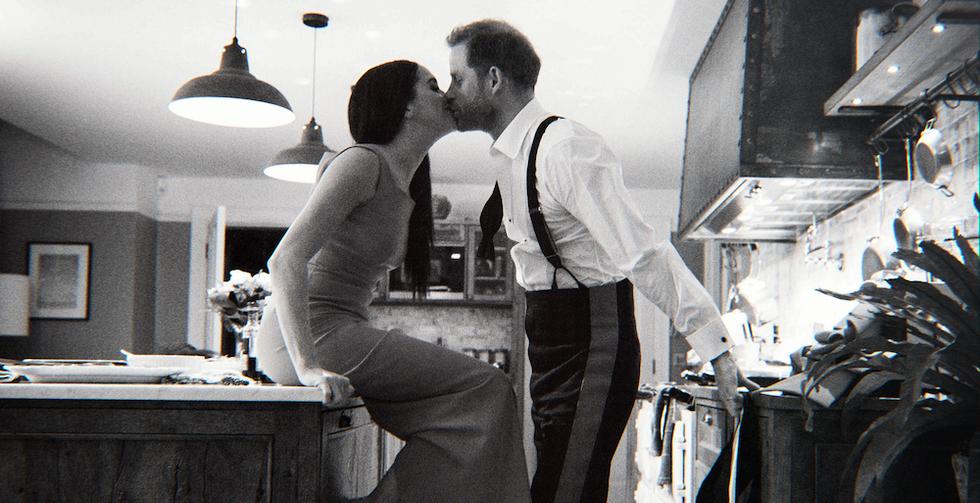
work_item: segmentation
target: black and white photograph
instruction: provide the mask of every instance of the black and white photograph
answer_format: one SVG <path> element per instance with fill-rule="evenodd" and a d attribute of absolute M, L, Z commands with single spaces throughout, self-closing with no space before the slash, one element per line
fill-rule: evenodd
<path fill-rule="evenodd" d="M 980 503 L 980 2 L 974 0 L 371 0 L 0 0 L 0 502 L 523 503 Z"/>

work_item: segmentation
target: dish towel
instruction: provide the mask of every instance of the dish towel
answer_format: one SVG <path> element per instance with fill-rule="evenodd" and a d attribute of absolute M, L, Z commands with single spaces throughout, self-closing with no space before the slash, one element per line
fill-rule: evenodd
<path fill-rule="evenodd" d="M 736 420 L 736 430 L 730 441 L 726 443 L 717 460 L 700 486 L 695 503 L 757 503 L 761 502 L 758 482 L 761 476 L 761 448 L 758 429 L 758 412 L 751 399 L 751 394 L 743 392 L 743 406 L 739 416 Z M 732 479 L 734 473 L 734 485 Z"/>

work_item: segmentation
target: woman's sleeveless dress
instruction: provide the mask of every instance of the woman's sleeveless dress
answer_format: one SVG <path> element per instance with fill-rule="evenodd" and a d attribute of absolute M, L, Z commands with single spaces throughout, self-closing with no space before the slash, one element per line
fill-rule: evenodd
<path fill-rule="evenodd" d="M 352 212 L 317 255 L 310 277 L 310 317 L 316 352 L 311 358 L 325 369 L 347 376 L 376 423 L 406 443 L 386 477 L 394 477 L 399 502 L 473 503 L 484 502 L 520 503 L 530 501 L 521 423 L 511 382 L 501 370 L 474 358 L 409 336 L 400 330 L 378 330 L 369 324 L 368 308 L 379 280 L 404 260 L 409 221 L 414 204 L 409 194 L 397 187 L 385 158 L 369 145 L 359 145 L 377 154 L 382 164 L 375 197 Z"/>

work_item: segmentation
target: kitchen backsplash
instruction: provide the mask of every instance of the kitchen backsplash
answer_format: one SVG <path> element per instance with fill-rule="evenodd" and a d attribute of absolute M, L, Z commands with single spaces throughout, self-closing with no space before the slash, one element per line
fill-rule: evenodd
<path fill-rule="evenodd" d="M 478 356 L 484 359 L 490 357 L 485 351 L 512 350 L 512 337 L 513 325 L 512 310 L 510 306 L 498 307 L 427 304 L 424 309 L 412 304 L 375 304 L 370 307 L 374 326 L 383 329 L 399 328 L 414 337 L 464 353 L 468 350 L 483 350 Z"/>
<path fill-rule="evenodd" d="M 814 332 L 833 326 L 851 310 L 852 304 L 815 292 L 816 287 L 847 293 L 857 290 L 862 282 L 862 255 L 871 246 L 885 261 L 897 249 L 892 223 L 903 207 L 902 218 L 911 231 L 919 229 L 923 237 L 941 242 L 952 250 L 952 243 L 944 240 L 952 237 L 954 226 L 962 235 L 974 237 L 970 242 L 977 249 L 978 214 L 972 200 L 978 189 L 978 104 L 963 101 L 955 109 L 938 104 L 935 127 L 941 130 L 953 160 L 953 175 L 949 187 L 954 195 L 948 198 L 936 188 L 918 180 L 889 184 L 881 191 L 823 222 L 818 222 L 812 232 L 792 244 L 758 243 L 759 268 L 752 275 L 773 289 L 779 308 L 777 325 L 783 349 L 790 351 L 811 342 Z"/>

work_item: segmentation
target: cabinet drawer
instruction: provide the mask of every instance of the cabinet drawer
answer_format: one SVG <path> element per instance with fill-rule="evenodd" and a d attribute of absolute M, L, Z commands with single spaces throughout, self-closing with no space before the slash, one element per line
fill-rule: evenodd
<path fill-rule="evenodd" d="M 323 472 L 321 480 L 325 481 L 329 501 L 363 497 L 367 495 L 375 488 L 383 473 L 382 453 L 384 448 L 380 429 L 372 423 L 365 407 L 360 407 L 336 410 L 325 412 L 323 418 L 323 437 L 324 447 L 322 451 L 321 468 Z"/>
<path fill-rule="evenodd" d="M 363 406 L 325 411 L 323 414 L 323 434 L 328 435 L 370 424 L 372 422 L 367 409 Z"/>
<path fill-rule="evenodd" d="M 720 407 L 720 402 L 698 398 L 696 404 L 694 423 L 694 445 L 693 486 L 696 494 L 704 480 L 718 459 L 721 452 L 729 439 L 729 432 L 727 411 Z"/>
<path fill-rule="evenodd" d="M 727 441 L 727 414 L 725 410 L 698 404 L 696 410 L 696 444 L 718 452 L 722 449 Z"/>

